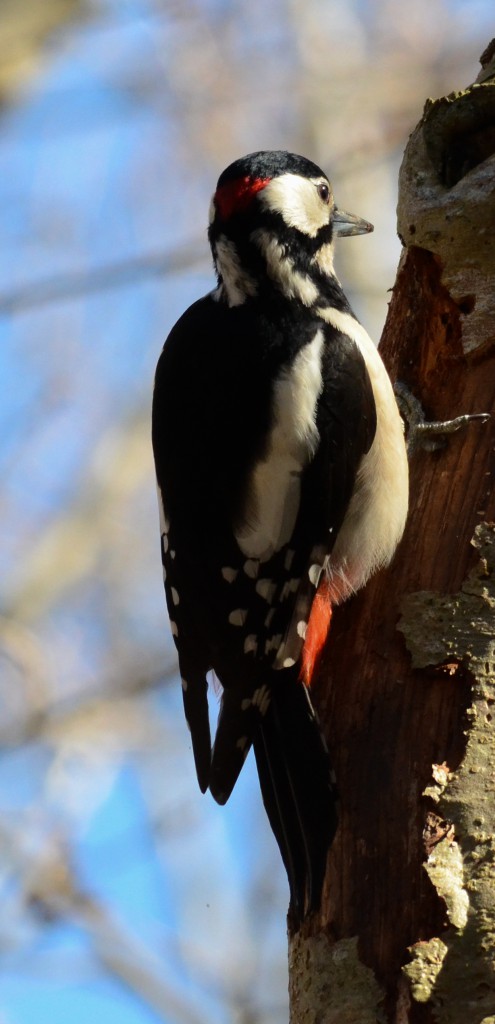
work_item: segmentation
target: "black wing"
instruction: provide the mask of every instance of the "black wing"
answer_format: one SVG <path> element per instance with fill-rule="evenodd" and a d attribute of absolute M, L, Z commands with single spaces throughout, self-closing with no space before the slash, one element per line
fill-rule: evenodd
<path fill-rule="evenodd" d="M 158 483 L 163 502 L 162 548 L 168 608 L 179 656 L 186 716 L 191 729 L 198 779 L 203 792 L 208 786 L 219 803 L 228 799 L 253 739 L 265 806 L 288 872 L 294 906 L 302 913 L 307 884 L 309 904 L 317 906 L 323 878 L 326 852 L 335 828 L 334 797 L 327 756 L 308 696 L 298 678 L 298 663 L 318 577 L 317 570 L 330 552 L 345 515 L 361 459 L 371 445 L 376 427 L 374 400 L 364 361 L 354 342 L 311 316 L 297 338 L 279 338 L 272 325 L 244 307 L 238 313 L 209 296 L 192 306 L 173 329 L 158 364 L 153 407 L 153 441 Z M 312 339 L 317 329 L 325 331 L 322 366 L 323 388 L 317 405 L 318 448 L 301 473 L 298 512 L 290 541 L 263 562 L 245 557 L 236 540 L 235 529 L 250 512 L 245 487 L 253 466 L 266 455 L 270 429 L 273 380 L 298 347 Z M 223 686 L 223 695 L 212 760 L 207 701 L 207 673 L 212 667 Z"/>

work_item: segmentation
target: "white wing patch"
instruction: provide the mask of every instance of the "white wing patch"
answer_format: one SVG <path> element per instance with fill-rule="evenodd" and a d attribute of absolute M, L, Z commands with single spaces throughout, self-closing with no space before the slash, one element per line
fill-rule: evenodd
<path fill-rule="evenodd" d="M 265 561 L 289 541 L 293 531 L 299 507 L 301 473 L 316 449 L 319 437 L 316 425 L 316 407 L 322 388 L 321 357 L 324 341 L 323 332 L 318 329 L 312 341 L 299 352 L 290 367 L 284 369 L 273 386 L 273 423 L 266 458 L 254 467 L 248 489 L 248 507 L 254 510 L 248 521 L 236 532 L 236 539 L 246 558 Z"/>

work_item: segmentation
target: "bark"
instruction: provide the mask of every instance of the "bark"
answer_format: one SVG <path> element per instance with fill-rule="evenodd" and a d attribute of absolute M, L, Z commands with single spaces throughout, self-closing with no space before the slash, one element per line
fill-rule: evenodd
<path fill-rule="evenodd" d="M 322 912 L 290 938 L 291 1024 L 375 1024 L 495 1024 L 495 742 L 491 720 L 495 695 L 495 497 L 494 493 L 495 293 L 495 85 L 492 47 L 485 52 L 479 82 L 468 89 L 426 105 L 423 117 L 409 140 L 401 170 L 398 220 L 404 248 L 380 348 L 393 378 L 403 380 L 422 402 L 430 419 L 443 419 L 470 412 L 492 412 L 488 425 L 475 421 L 437 452 L 419 451 L 411 461 L 411 505 L 405 536 L 391 568 L 379 574 L 364 591 L 335 613 L 315 692 L 335 766 L 341 799 L 340 826 L 329 860 Z"/>

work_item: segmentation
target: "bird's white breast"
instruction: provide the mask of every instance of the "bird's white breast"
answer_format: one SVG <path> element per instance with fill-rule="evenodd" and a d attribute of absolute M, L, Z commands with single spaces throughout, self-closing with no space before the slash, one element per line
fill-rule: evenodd
<path fill-rule="evenodd" d="M 403 423 L 399 413 L 391 382 L 378 351 L 364 328 L 350 315 L 329 307 L 317 310 L 320 316 L 338 330 L 352 338 L 363 355 L 373 389 L 377 420 L 376 433 L 370 449 L 361 461 L 349 506 L 330 558 L 328 567 L 334 603 L 343 600 L 363 585 L 374 571 L 390 562 L 404 530 L 408 507 L 408 466 Z"/>

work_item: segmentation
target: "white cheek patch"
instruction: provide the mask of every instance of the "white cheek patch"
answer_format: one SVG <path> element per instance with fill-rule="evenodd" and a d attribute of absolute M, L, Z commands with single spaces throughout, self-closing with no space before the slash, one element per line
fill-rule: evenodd
<path fill-rule="evenodd" d="M 331 207 L 323 203 L 318 194 L 317 185 L 321 179 L 307 179 L 295 174 L 287 173 L 272 179 L 260 194 L 260 200 L 266 208 L 281 215 L 288 227 L 296 229 L 314 239 L 321 228 L 329 224 Z"/>
<path fill-rule="evenodd" d="M 316 422 L 316 407 L 322 389 L 321 358 L 324 341 L 323 331 L 318 330 L 311 342 L 302 348 L 289 368 L 285 369 L 275 383 L 273 394 L 273 426 L 270 434 L 267 457 L 254 466 L 248 488 L 248 507 L 253 509 L 253 513 L 236 533 L 237 542 L 247 558 L 257 558 L 264 562 L 290 540 L 299 510 L 301 472 L 315 452 L 319 438 Z"/>

